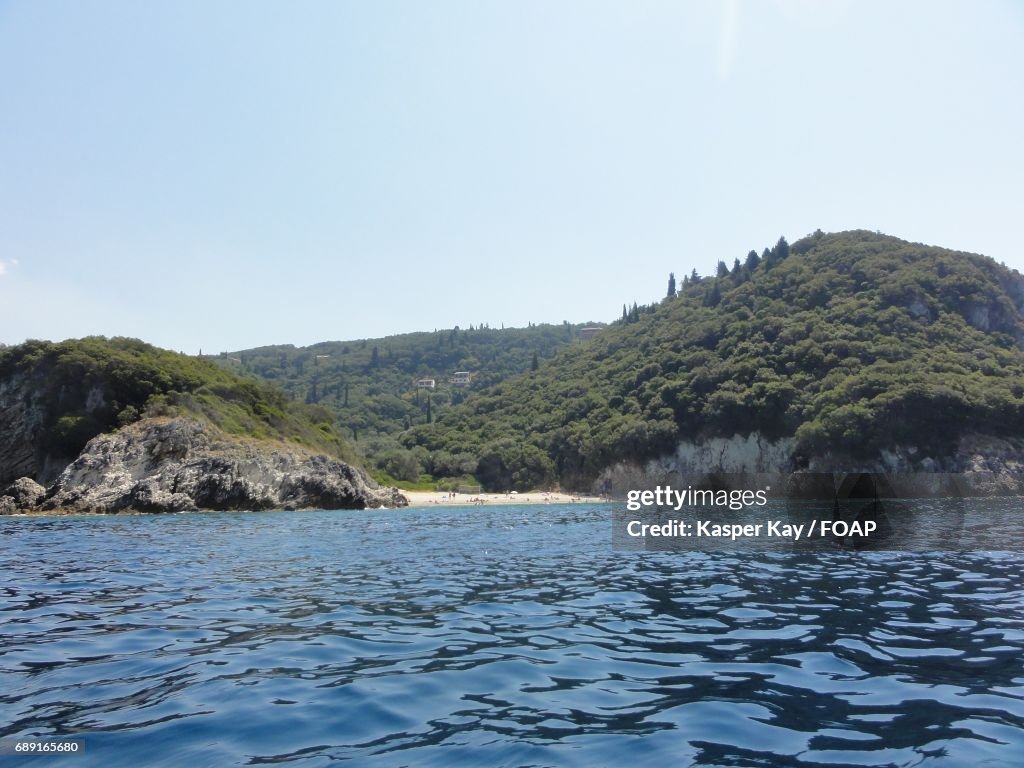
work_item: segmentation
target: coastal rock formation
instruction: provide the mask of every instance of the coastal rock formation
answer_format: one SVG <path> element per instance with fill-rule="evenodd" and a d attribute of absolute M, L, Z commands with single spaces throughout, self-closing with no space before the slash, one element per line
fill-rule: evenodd
<path fill-rule="evenodd" d="M 27 477 L 21 477 L 9 485 L 0 495 L 0 515 L 14 514 L 18 512 L 37 508 L 46 497 L 46 488 Z"/>
<path fill-rule="evenodd" d="M 9 498 L 16 507 L 24 509 L 37 507 L 46 496 L 46 488 L 28 477 L 21 477 L 9 485 L 3 492 L 4 497 Z"/>
<path fill-rule="evenodd" d="M 669 485 L 680 487 L 696 484 L 740 488 L 772 487 L 787 495 L 801 496 L 819 489 L 815 477 L 863 473 L 886 476 L 900 497 L 1024 495 L 1024 442 L 983 435 L 966 435 L 960 440 L 954 453 L 947 456 L 930 456 L 916 446 L 905 446 L 881 451 L 874 461 L 856 460 L 840 454 L 829 454 L 813 458 L 806 467 L 793 455 L 794 441 L 788 437 L 772 442 L 753 432 L 746 436 L 735 435 L 729 438 L 714 438 L 701 442 L 681 441 L 674 453 L 644 463 L 620 462 L 603 471 L 594 485 L 595 492 L 623 495 L 627 490 Z"/>
<path fill-rule="evenodd" d="M 58 477 L 41 508 L 89 512 L 116 512 L 124 510 L 155 512 L 320 508 L 328 509 L 405 506 L 408 501 L 395 489 L 380 489 L 368 475 L 346 463 L 281 443 L 274 445 L 230 437 L 201 421 L 182 417 L 145 419 L 115 432 L 93 437 L 79 456 Z"/>
<path fill-rule="evenodd" d="M 669 485 L 681 488 L 691 484 L 696 485 L 727 483 L 750 488 L 784 484 L 785 477 L 794 471 L 792 454 L 793 440 L 789 437 L 773 442 L 756 433 L 745 436 L 737 435 L 727 438 L 711 438 L 700 442 L 681 441 L 673 453 L 641 464 L 633 462 L 618 462 L 602 472 L 594 486 L 594 492 L 622 496 L 627 490 Z"/>

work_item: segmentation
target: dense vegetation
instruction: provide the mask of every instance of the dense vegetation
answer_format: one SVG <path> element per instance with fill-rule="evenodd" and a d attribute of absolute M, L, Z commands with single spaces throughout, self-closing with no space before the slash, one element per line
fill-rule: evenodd
<path fill-rule="evenodd" d="M 817 233 L 790 245 L 782 238 L 774 246 L 719 265 L 713 276 L 670 276 L 666 298 L 647 306 L 622 307 L 622 318 L 582 343 L 578 325 L 545 325 L 519 329 L 456 329 L 347 342 L 328 342 L 301 349 L 280 345 L 198 359 L 160 350 L 135 340 L 93 338 L 58 343 L 34 342 L 0 350 L 0 380 L 22 371 L 35 377 L 35 395 L 43 416 L 42 449 L 72 458 L 90 437 L 149 414 L 186 412 L 203 416 L 231 434 L 286 439 L 350 459 L 343 433 L 371 458 L 381 478 L 430 483 L 478 482 L 491 489 L 588 486 L 604 468 L 619 460 L 642 460 L 670 452 L 679 441 L 757 433 L 769 439 L 793 438 L 795 467 L 821 456 L 874 460 L 886 448 L 915 445 L 922 456 L 947 457 L 966 433 L 1015 436 L 1024 429 L 1024 278 L 984 257 L 914 244 L 870 232 Z M 474 372 L 473 384 L 462 388 L 448 381 L 457 370 Z M 435 379 L 434 389 L 417 388 L 417 379 Z"/>
<path fill-rule="evenodd" d="M 1023 280 L 1020 275 L 982 256 L 913 244 L 879 234 L 859 231 L 828 235 L 818 232 L 791 245 L 783 239 L 760 255 L 753 251 L 705 278 L 693 272 L 677 284 L 673 275 L 666 299 L 650 307 L 623 308 L 623 318 L 588 343 L 568 348 L 535 370 L 496 385 L 440 416 L 435 423 L 417 426 L 402 435 L 404 446 L 429 458 L 442 475 L 454 457 L 459 457 L 491 489 L 547 485 L 586 486 L 612 461 L 650 458 L 672 450 L 679 440 L 757 432 L 768 438 L 794 437 L 797 466 L 814 456 L 831 455 L 872 458 L 887 447 L 914 444 L 926 455 L 948 455 L 965 432 L 1016 436 L 1024 426 Z"/>
<path fill-rule="evenodd" d="M 579 341 L 581 325 L 531 325 L 526 328 L 493 329 L 486 326 L 397 335 L 385 338 L 320 343 L 309 347 L 271 346 L 208 357 L 228 370 L 254 375 L 281 387 L 292 399 L 331 409 L 337 425 L 371 459 L 381 480 L 418 481 L 424 473 L 432 477 L 456 477 L 470 482 L 477 469 L 477 457 L 463 452 L 433 456 L 428 451 L 410 451 L 399 444 L 399 436 L 415 425 L 431 423 L 462 402 L 471 400 L 475 393 L 535 368 L 562 349 Z M 457 370 L 474 374 L 470 386 L 456 386 L 449 381 Z M 434 379 L 435 388 L 418 388 L 417 380 Z"/>
<path fill-rule="evenodd" d="M 43 416 L 37 447 L 44 453 L 71 460 L 92 436 L 133 422 L 144 416 L 186 414 L 205 418 L 229 434 L 266 439 L 284 439 L 349 460 L 356 455 L 337 432 L 331 411 L 293 402 L 280 390 L 253 379 L 243 378 L 208 361 L 160 349 L 134 339 L 92 337 L 61 342 L 33 341 L 0 350 L 0 382 L 24 374 L 32 389 L 33 408 Z"/>

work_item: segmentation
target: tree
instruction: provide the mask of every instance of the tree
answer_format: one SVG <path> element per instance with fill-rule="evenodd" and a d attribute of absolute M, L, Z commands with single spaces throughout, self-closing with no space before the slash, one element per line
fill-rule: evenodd
<path fill-rule="evenodd" d="M 774 249 L 774 254 L 776 258 L 776 261 L 780 261 L 786 258 L 790 255 L 790 247 L 784 236 L 781 235 Z"/>
<path fill-rule="evenodd" d="M 674 273 L 670 272 L 668 284 L 667 298 L 672 298 L 676 296 L 676 281 L 674 275 Z"/>
<path fill-rule="evenodd" d="M 704 306 L 715 307 L 721 302 L 721 294 L 718 279 L 715 279 L 705 295 Z"/>
<path fill-rule="evenodd" d="M 733 268 L 732 266 L 731 274 L 734 278 L 738 279 L 741 275 L 742 267 L 740 260 L 737 258 L 735 258 Z"/>
<path fill-rule="evenodd" d="M 695 267 L 690 274 L 690 282 L 691 284 L 699 282 L 701 278 Z"/>
<path fill-rule="evenodd" d="M 422 469 L 414 454 L 407 450 L 397 448 L 389 450 L 377 458 L 378 466 L 395 479 L 407 481 L 413 481 L 417 480 Z"/>
<path fill-rule="evenodd" d="M 531 364 L 531 370 L 534 371 L 538 370 L 539 366 L 539 362 L 537 352 L 536 354 L 536 350 L 533 354 Z"/>
<path fill-rule="evenodd" d="M 724 261 L 719 260 L 717 266 L 716 278 L 720 279 L 726 277 L 729 273 L 727 265 Z"/>
<path fill-rule="evenodd" d="M 751 274 L 757 267 L 760 261 L 760 258 L 755 250 L 750 250 L 746 258 L 745 265 L 745 268 L 748 274 Z"/>

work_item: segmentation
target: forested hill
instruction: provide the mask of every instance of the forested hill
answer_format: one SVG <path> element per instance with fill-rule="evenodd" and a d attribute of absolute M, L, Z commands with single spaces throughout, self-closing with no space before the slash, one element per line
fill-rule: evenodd
<path fill-rule="evenodd" d="M 756 433 L 767 439 L 794 437 L 792 460 L 795 469 L 822 455 L 871 459 L 890 446 L 916 445 L 920 456 L 940 457 L 954 452 L 958 439 L 970 433 L 1018 436 L 1024 426 L 1024 282 L 1020 275 L 983 256 L 910 243 L 873 232 L 816 233 L 791 245 L 782 238 L 775 247 L 719 267 L 715 277 L 686 276 L 678 293 L 645 310 L 633 311 L 586 344 L 568 348 L 536 370 L 497 385 L 428 425 L 416 427 L 404 435 L 405 445 L 435 454 L 470 454 L 477 460 L 476 476 L 489 487 L 526 487 L 558 481 L 567 486 L 585 486 L 614 461 L 652 458 L 672 451 L 680 441 Z"/>
<path fill-rule="evenodd" d="M 399 446 L 399 435 L 415 425 L 431 422 L 459 403 L 473 398 L 475 393 L 530 370 L 569 345 L 581 343 L 581 329 L 603 324 L 565 324 L 542 324 L 521 328 L 468 327 L 397 335 L 384 338 L 325 342 L 302 348 L 286 345 L 237 351 L 208 357 L 230 371 L 257 376 L 286 390 L 294 400 L 332 409 L 338 426 L 387 475 L 406 481 L 418 480 L 421 473 L 471 475 L 477 466 L 474 458 L 465 456 L 439 467 L 425 451 L 412 454 Z M 469 383 L 452 383 L 455 372 L 470 373 Z M 419 380 L 434 380 L 434 387 L 416 385 Z"/>
<path fill-rule="evenodd" d="M 145 417 L 184 415 L 212 424 L 218 431 L 234 436 L 287 442 L 349 461 L 358 456 L 336 429 L 331 411 L 292 402 L 283 392 L 265 383 L 241 377 L 206 361 L 157 348 L 134 339 L 92 337 L 59 342 L 33 341 L 0 350 L 0 432 L 5 437 L 0 447 L 0 485 L 22 475 L 48 483 L 72 460 L 92 437 L 133 423 Z"/>

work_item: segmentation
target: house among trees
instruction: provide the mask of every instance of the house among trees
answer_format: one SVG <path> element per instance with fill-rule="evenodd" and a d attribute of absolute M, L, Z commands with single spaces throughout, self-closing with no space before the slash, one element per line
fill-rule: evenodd
<path fill-rule="evenodd" d="M 416 381 L 416 387 L 420 389 L 436 389 L 436 380 L 431 378 L 424 378 Z"/>
<path fill-rule="evenodd" d="M 600 327 L 587 327 L 579 329 L 578 336 L 581 341 L 586 341 L 591 339 L 595 335 L 603 329 Z"/>
<path fill-rule="evenodd" d="M 449 380 L 449 383 L 456 386 L 470 386 L 474 373 L 466 371 L 456 371 Z"/>

